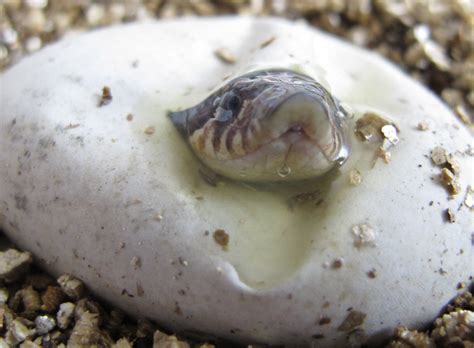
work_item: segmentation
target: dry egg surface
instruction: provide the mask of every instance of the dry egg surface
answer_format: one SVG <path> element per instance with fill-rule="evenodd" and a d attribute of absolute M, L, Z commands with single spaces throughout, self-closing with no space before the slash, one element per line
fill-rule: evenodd
<path fill-rule="evenodd" d="M 43 267 L 54 274 L 71 273 L 84 280 L 94 292 L 134 315 L 149 317 L 180 333 L 207 334 L 244 342 L 319 344 L 323 346 L 345 346 L 348 337 L 367 337 L 371 345 L 386 339 L 400 322 L 410 327 L 422 327 L 435 317 L 440 307 L 456 294 L 455 283 L 467 281 L 473 270 L 472 212 L 465 202 L 472 179 L 471 134 L 438 98 L 380 57 L 301 24 L 275 19 L 238 18 L 194 19 L 118 26 L 63 40 L 23 60 L 0 76 L 0 226 L 15 243 L 33 253 Z M 213 177 L 199 162 L 167 117 L 167 111 L 194 106 L 232 76 L 252 70 L 271 67 L 295 69 L 319 80 L 351 111 L 351 155 L 346 164 L 317 180 L 291 185 L 255 185 Z M 446 150 L 446 160 L 431 157 L 436 146 Z M 416 126 L 421 122 L 428 125 L 422 130 Z"/>

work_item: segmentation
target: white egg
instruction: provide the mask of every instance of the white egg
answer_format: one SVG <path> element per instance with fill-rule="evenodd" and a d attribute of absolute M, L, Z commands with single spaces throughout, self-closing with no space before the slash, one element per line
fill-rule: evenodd
<path fill-rule="evenodd" d="M 472 178 L 472 159 L 464 154 L 472 137 L 438 98 L 380 57 L 301 24 L 275 19 L 238 18 L 194 19 L 118 26 L 63 40 L 23 60 L 0 77 L 0 225 L 16 244 L 32 252 L 43 267 L 56 275 L 66 272 L 80 277 L 97 294 L 134 315 L 148 317 L 179 333 L 208 334 L 243 342 L 307 344 L 314 342 L 323 346 L 343 346 L 354 329 L 363 329 L 371 344 L 386 339 L 398 324 L 422 328 L 456 292 L 456 282 L 467 281 L 473 270 L 472 214 L 462 201 Z M 327 86 L 332 94 L 356 113 L 350 127 L 368 110 L 393 120 L 398 128 L 399 143 L 390 149 L 391 162 L 374 161 L 376 145 L 363 143 L 353 136 L 351 159 L 336 172 L 307 187 L 253 186 L 223 180 L 213 187 L 199 173 L 201 166 L 166 115 L 167 111 L 190 107 L 202 100 L 228 76 L 266 67 L 284 67 L 303 71 Z M 462 169 L 458 180 L 462 191 L 451 199 L 438 179 L 441 169 L 431 163 L 430 152 L 437 145 L 454 154 Z M 234 64 L 225 63 L 213 53 L 219 49 L 226 49 L 237 59 Z M 103 86 L 109 86 L 113 98 L 106 105 L 98 106 Z M 456 223 L 445 222 L 444 213 L 448 207 L 456 214 Z M 417 123 L 428 119 L 430 130 L 418 131 Z M 260 45 L 274 36 L 274 41 L 264 47 Z M 290 199 L 297 192 L 311 193 Z M 395 129 L 386 129 L 391 137 Z"/>

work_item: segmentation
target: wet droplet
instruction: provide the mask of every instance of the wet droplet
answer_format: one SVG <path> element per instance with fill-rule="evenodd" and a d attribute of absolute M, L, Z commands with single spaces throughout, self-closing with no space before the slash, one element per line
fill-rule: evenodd
<path fill-rule="evenodd" d="M 349 156 L 350 150 L 348 144 L 343 144 L 343 146 L 341 146 L 338 156 L 334 161 L 337 166 L 341 166 L 345 163 Z"/>
<path fill-rule="evenodd" d="M 279 176 L 283 178 L 288 176 L 291 172 L 291 168 L 285 164 L 280 168 L 279 168 L 277 172 Z"/>

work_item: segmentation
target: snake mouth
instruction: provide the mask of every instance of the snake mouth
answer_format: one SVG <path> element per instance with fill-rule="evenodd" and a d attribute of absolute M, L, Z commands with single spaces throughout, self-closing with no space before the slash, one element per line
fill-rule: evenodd
<path fill-rule="evenodd" d="M 241 179 L 253 181 L 256 180 L 284 181 L 288 178 L 291 180 L 301 180 L 311 178 L 324 173 L 330 169 L 333 165 L 331 160 L 325 155 L 326 149 L 314 140 L 305 125 L 298 123 L 294 123 L 275 137 L 270 137 L 265 140 L 263 139 L 259 146 L 251 151 L 231 160 L 225 160 L 228 167 L 235 166 L 240 172 L 245 174 Z"/>
<path fill-rule="evenodd" d="M 321 144 L 314 137 L 315 132 L 313 127 L 301 123 L 291 124 L 291 125 L 277 137 L 272 139 L 267 143 L 261 146 L 257 151 L 266 152 L 275 151 L 276 147 L 284 155 L 282 158 L 284 163 L 289 162 L 295 163 L 296 162 L 302 162 L 314 157 L 316 153 L 320 153 L 326 160 L 330 161 L 326 153 L 330 145 Z"/>
<path fill-rule="evenodd" d="M 290 148 L 299 144 L 306 148 L 313 146 L 330 162 L 333 157 L 334 144 L 337 140 L 337 135 L 334 131 L 335 127 L 331 124 L 327 106 L 322 103 L 320 96 L 314 95 L 306 91 L 301 91 L 291 95 L 283 100 L 268 118 L 262 122 L 262 126 L 269 131 L 268 136 L 269 141 L 261 145 L 261 149 L 271 143 L 277 142 L 285 144 Z"/>
<path fill-rule="evenodd" d="M 280 137 L 285 137 L 283 136 L 294 134 L 306 137 L 309 137 L 305 130 L 304 125 L 298 123 L 290 126 Z"/>
<path fill-rule="evenodd" d="M 277 142 L 281 143 L 286 145 L 287 149 L 287 157 L 294 147 L 303 144 L 306 146 L 315 146 L 319 148 L 319 145 L 315 139 L 313 139 L 311 135 L 312 133 L 305 125 L 300 123 L 296 123 L 289 126 L 289 128 L 281 133 L 279 136 L 273 139 L 268 143 L 261 147 L 261 149 L 270 144 Z"/>
<path fill-rule="evenodd" d="M 282 139 L 286 141 L 291 144 L 292 143 L 300 141 L 307 141 L 319 146 L 318 139 L 314 136 L 317 134 L 316 125 L 308 125 L 301 123 L 295 123 L 297 124 L 292 124 L 276 138 L 272 140 Z"/>

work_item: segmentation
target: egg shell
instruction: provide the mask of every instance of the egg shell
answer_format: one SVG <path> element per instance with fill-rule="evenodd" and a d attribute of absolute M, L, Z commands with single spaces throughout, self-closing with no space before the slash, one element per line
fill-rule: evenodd
<path fill-rule="evenodd" d="M 269 18 L 225 17 L 166 21 L 117 26 L 62 40 L 21 61 L 0 77 L 0 227 L 18 245 L 34 254 L 40 265 L 55 275 L 71 273 L 82 279 L 93 292 L 133 315 L 152 318 L 164 327 L 184 334 L 217 336 L 236 341 L 274 344 L 344 346 L 352 330 L 362 328 L 372 344 L 381 343 L 400 322 L 411 328 L 423 328 L 456 293 L 455 285 L 473 275 L 472 214 L 462 203 L 467 184 L 472 183 L 472 160 L 465 153 L 472 136 L 438 98 L 379 56 L 302 24 Z M 203 169 L 167 117 L 166 112 L 195 105 L 228 78 L 250 70 L 268 67 L 284 67 L 303 71 L 326 85 L 337 98 L 355 112 L 351 124 L 367 110 L 392 119 L 399 129 L 400 142 L 391 149 L 391 162 L 374 161 L 374 146 L 362 143 L 353 136 L 350 161 L 315 186 L 322 199 L 293 207 L 288 203 L 292 188 L 259 187 L 222 180 L 212 186 L 203 179 Z M 430 152 L 437 145 L 456 155 L 461 168 L 459 182 L 463 191 L 452 199 L 438 179 L 441 169 L 431 163 Z M 370 245 L 356 246 L 352 230 L 366 224 L 374 230 Z M 235 63 L 224 62 L 214 52 L 223 48 L 235 56 Z M 356 168 L 363 179 L 358 186 L 350 185 L 350 174 Z M 443 214 L 448 207 L 455 211 L 456 223 L 448 223 Z M 112 99 L 100 102 L 104 85 L 110 88 Z M 428 119 L 430 131 L 418 131 L 417 124 Z M 270 45 L 261 45 L 274 37 Z"/>

